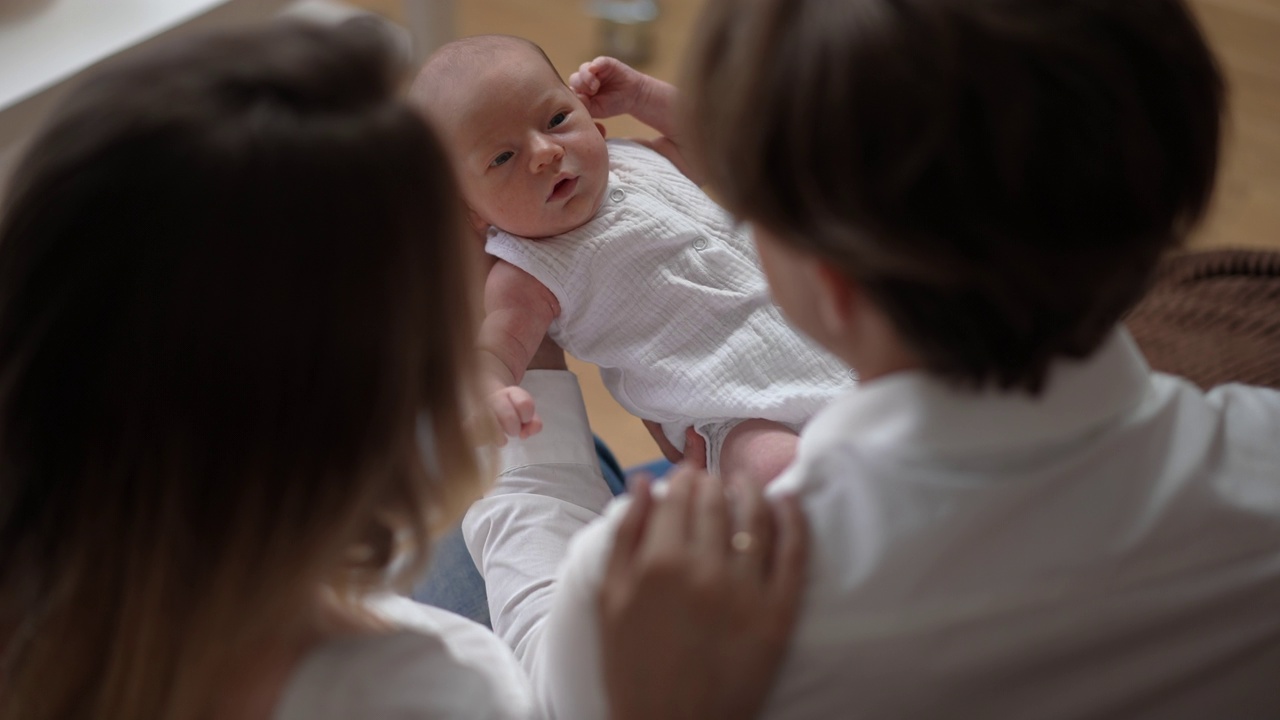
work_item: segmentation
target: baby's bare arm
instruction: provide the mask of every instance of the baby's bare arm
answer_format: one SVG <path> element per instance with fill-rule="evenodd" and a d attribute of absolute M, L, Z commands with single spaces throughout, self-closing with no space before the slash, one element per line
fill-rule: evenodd
<path fill-rule="evenodd" d="M 550 324 L 559 313 L 560 308 L 553 294 L 532 276 L 506 262 L 499 260 L 490 269 L 485 288 L 485 316 L 479 335 L 482 382 L 488 406 L 502 434 L 496 441 L 504 445 L 508 436 L 526 438 L 540 431 L 541 425 L 532 396 L 518 385 L 545 336 Z"/>
<path fill-rule="evenodd" d="M 485 287 L 484 304 L 486 313 L 478 337 L 486 392 L 492 392 L 519 383 L 531 359 L 543 340 L 551 323 L 560 314 L 560 307 L 553 293 L 530 274 L 500 259 L 489 272 Z"/>

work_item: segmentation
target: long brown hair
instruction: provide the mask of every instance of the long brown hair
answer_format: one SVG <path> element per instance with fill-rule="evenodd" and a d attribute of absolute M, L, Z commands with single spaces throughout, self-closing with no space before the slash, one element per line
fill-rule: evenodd
<path fill-rule="evenodd" d="M 479 490 L 480 469 L 462 420 L 471 392 L 475 272 L 443 151 L 416 114 L 397 97 L 401 71 L 383 38 L 367 27 L 282 26 L 202 37 L 143 54 L 85 80 L 34 143 L 14 176 L 0 228 L 0 692 L 0 717 L 40 718 L 190 718 L 215 689 L 217 671 L 295 616 L 325 584 L 349 601 L 387 582 L 393 554 L 409 574 L 422 568 L 431 534 Z"/>

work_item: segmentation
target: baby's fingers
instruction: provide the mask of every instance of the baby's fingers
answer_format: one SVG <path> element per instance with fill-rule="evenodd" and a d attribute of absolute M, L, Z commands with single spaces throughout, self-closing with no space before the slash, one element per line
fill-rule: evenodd
<path fill-rule="evenodd" d="M 584 67 L 588 68 L 591 74 L 598 78 L 606 79 L 616 71 L 620 69 L 624 70 L 631 69 L 626 64 L 610 56 L 598 56 L 589 62 L 584 64 Z"/>
<path fill-rule="evenodd" d="M 601 83 L 593 68 L 594 61 L 582 63 L 577 71 L 570 76 L 569 85 L 574 92 L 581 96 L 590 97 L 599 91 Z"/>
<path fill-rule="evenodd" d="M 512 387 L 505 391 L 507 400 L 515 415 L 515 432 L 508 434 L 517 435 L 522 438 L 530 437 L 541 430 L 542 424 L 536 413 L 535 403 L 531 394 L 519 387 Z"/>
<path fill-rule="evenodd" d="M 501 431 L 501 439 L 497 442 L 500 446 L 505 444 L 507 437 L 519 437 L 522 425 L 518 413 L 514 407 L 504 399 L 491 404 L 492 411 Z"/>
<path fill-rule="evenodd" d="M 499 446 L 505 444 L 505 437 L 522 437 L 522 429 L 533 416 L 533 404 L 531 396 L 519 388 L 508 388 L 494 393 L 488 397 L 488 404 L 498 425 L 502 432 L 503 438 L 498 441 Z"/>
<path fill-rule="evenodd" d="M 535 414 L 522 425 L 520 437 L 527 438 L 537 434 L 542 428 L 542 422 L 539 416 Z"/>

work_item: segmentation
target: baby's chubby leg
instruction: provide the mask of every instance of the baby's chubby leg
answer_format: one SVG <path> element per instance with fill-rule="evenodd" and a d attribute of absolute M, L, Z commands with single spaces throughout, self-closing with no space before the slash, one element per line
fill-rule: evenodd
<path fill-rule="evenodd" d="M 749 482 L 757 486 L 762 486 L 778 476 L 794 459 L 798 442 L 798 435 L 785 425 L 772 421 L 757 419 L 750 419 L 739 423 L 730 430 L 724 439 L 719 458 L 720 475 L 728 480 Z"/>

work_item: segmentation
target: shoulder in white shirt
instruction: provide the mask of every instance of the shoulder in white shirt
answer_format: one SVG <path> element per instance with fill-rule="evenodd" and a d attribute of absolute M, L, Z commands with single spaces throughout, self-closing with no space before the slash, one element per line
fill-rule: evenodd
<path fill-rule="evenodd" d="M 371 602 L 372 610 L 398 627 L 398 631 L 331 640 L 311 652 L 295 671 L 277 707 L 274 720 L 382 720 L 439 719 L 528 720 L 534 717 L 532 697 L 527 682 L 510 651 L 486 628 L 452 613 L 389 595 Z"/>

